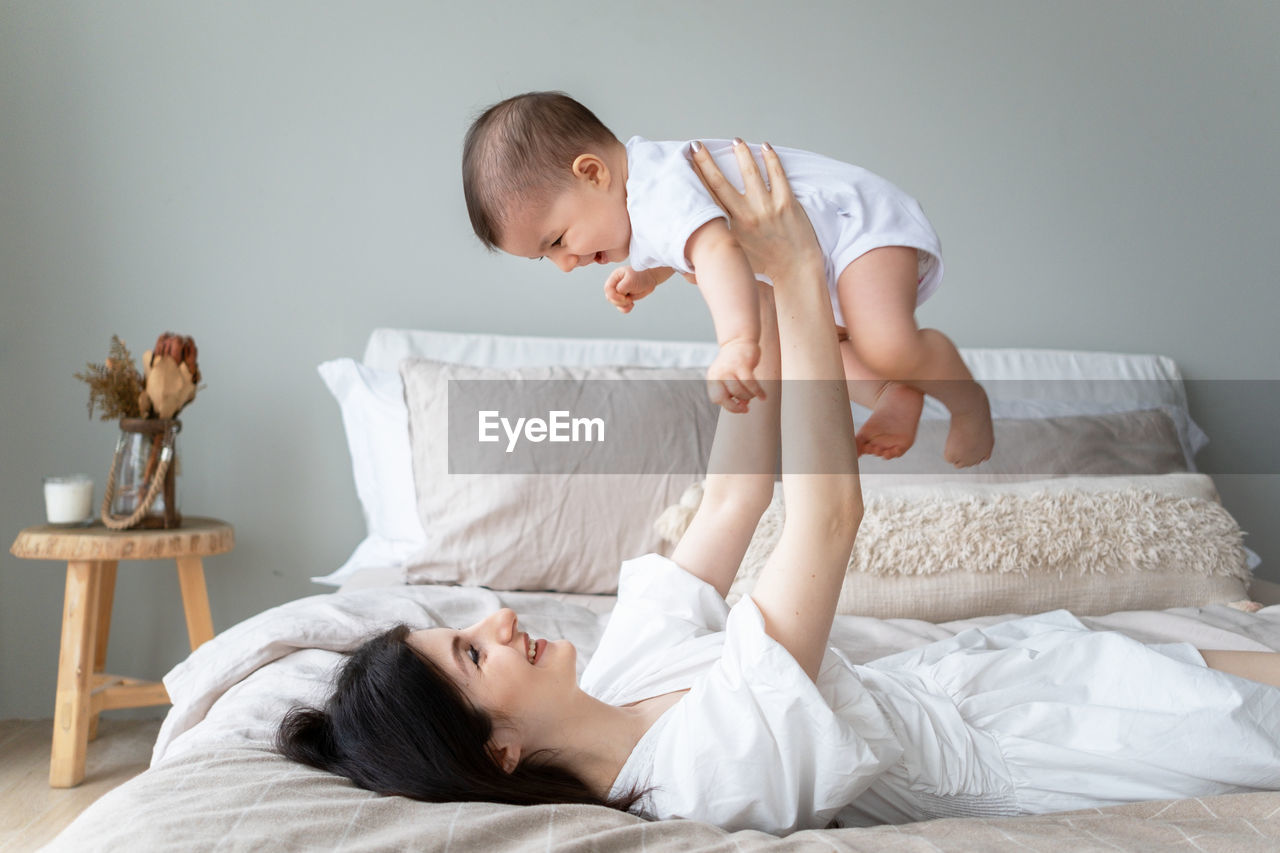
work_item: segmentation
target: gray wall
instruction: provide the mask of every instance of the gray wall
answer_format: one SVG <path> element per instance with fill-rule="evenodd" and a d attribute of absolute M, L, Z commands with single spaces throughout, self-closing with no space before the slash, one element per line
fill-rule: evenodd
<path fill-rule="evenodd" d="M 184 416 L 182 509 L 235 522 L 238 548 L 206 565 L 217 629 L 286 600 L 322 591 L 306 578 L 335 568 L 364 533 L 337 411 L 314 370 L 323 359 L 358 355 L 375 325 L 529 334 L 707 339 L 711 325 L 693 289 L 676 283 L 624 318 L 601 300 L 599 270 L 564 276 L 549 265 L 487 255 L 470 235 L 457 180 L 461 133 L 478 107 L 526 89 L 563 88 L 583 99 L 623 137 L 740 136 L 821 151 L 877 170 L 920 198 L 943 238 L 949 279 L 920 315 L 964 346 L 1030 346 L 1168 353 L 1192 379 L 1277 379 L 1277 237 L 1280 5 L 1270 3 L 1136 2 L 649 2 L 642 4 L 551 2 L 60 2 L 0 2 L 0 540 L 42 519 L 41 476 L 83 470 L 104 480 L 116 429 L 85 417 L 86 390 L 71 374 L 104 356 L 112 332 L 141 352 L 166 328 L 195 336 L 208 386 Z M 0 554 L 0 717 L 52 715 L 63 566 L 19 561 Z M 108 669 L 157 678 L 184 656 L 185 639 L 174 569 L 158 562 L 122 564 Z M 1269 528 L 1280 493 L 1277 477 L 1236 475 L 1218 481 L 1273 579 L 1280 579 L 1280 535 Z M 1241 433 L 1249 401 L 1206 402 L 1213 390 L 1192 401 L 1215 446 L 1205 455 L 1223 470 L 1253 471 L 1248 441 L 1275 442 L 1265 430 Z"/>

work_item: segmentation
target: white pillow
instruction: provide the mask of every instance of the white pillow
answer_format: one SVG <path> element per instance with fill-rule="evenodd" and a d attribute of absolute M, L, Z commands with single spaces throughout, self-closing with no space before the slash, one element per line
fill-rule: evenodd
<path fill-rule="evenodd" d="M 1194 457 L 1208 442 L 1207 436 L 1190 417 L 1181 371 L 1170 358 L 1155 355 L 1020 348 L 963 348 L 960 353 L 974 377 L 984 383 L 992 404 L 993 416 L 1001 418 L 1037 418 L 1162 408 L 1176 424 L 1189 471 L 1195 471 Z M 403 358 L 423 358 L 477 367 L 580 366 L 625 365 L 651 367 L 703 367 L 710 364 L 717 352 L 715 343 L 609 339 L 585 339 L 495 335 L 381 328 L 373 330 L 364 353 L 365 364 L 385 370 L 397 370 Z M 927 399 L 923 419 L 945 419 L 949 415 L 937 400 Z M 869 412 L 855 405 L 855 421 L 861 423 Z"/>
<path fill-rule="evenodd" d="M 320 364 L 316 369 L 339 404 L 351 458 L 356 489 L 366 522 L 367 535 L 343 566 L 327 576 L 312 578 L 314 582 L 338 585 L 363 568 L 401 566 L 419 557 L 428 544 L 417 512 L 408 429 L 408 414 L 403 395 L 403 382 L 397 372 L 377 370 L 345 357 Z"/>
<path fill-rule="evenodd" d="M 364 363 L 375 368 L 396 371 L 405 358 L 421 358 L 473 367 L 508 368 L 555 366 L 625 366 L 682 368 L 708 366 L 719 350 L 714 343 L 700 342 L 534 337 L 390 329 L 381 328 L 373 330 L 364 354 Z"/>

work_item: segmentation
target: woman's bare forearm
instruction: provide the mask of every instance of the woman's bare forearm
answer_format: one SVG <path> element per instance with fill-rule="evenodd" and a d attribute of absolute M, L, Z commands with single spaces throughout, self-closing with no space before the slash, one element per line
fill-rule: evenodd
<path fill-rule="evenodd" d="M 777 335 L 772 296 L 767 287 L 759 284 L 762 352 L 758 375 L 766 389 L 766 398 L 753 400 L 745 415 L 720 410 L 701 502 L 690 525 L 673 552 L 672 559 L 684 569 L 710 583 L 724 596 L 731 586 L 759 520 L 772 499 L 777 451 L 779 411 Z"/>
<path fill-rule="evenodd" d="M 812 227 L 792 194 L 777 154 L 765 145 L 763 154 L 771 185 L 768 189 L 747 147 L 734 140 L 745 191 L 739 194 L 726 180 L 702 146 L 693 146 L 694 167 L 734 221 L 734 231 L 753 268 L 773 280 L 781 354 L 783 387 L 780 416 L 786 517 L 783 532 L 751 595 L 764 618 L 766 632 L 787 649 L 811 678 L 816 676 L 824 654 L 839 593 L 862 512 L 853 426 L 825 277 L 825 267 Z"/>
<path fill-rule="evenodd" d="M 780 416 L 782 440 L 783 492 L 786 510 L 783 532 L 751 595 L 765 617 L 766 631 L 792 654 L 807 674 L 815 678 L 824 655 L 837 602 L 863 511 L 851 414 L 836 337 L 826 331 L 835 327 L 821 264 L 798 267 L 785 274 L 790 280 L 774 278 L 784 385 Z"/>
<path fill-rule="evenodd" d="M 1200 654 L 1210 668 L 1280 688 L 1280 652 L 1214 650 L 1199 649 Z"/>

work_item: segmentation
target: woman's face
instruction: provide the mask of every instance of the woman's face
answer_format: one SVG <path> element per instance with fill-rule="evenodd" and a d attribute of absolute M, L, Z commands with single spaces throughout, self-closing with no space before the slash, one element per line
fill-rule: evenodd
<path fill-rule="evenodd" d="M 576 689 L 576 651 L 571 642 L 535 639 L 520 630 L 515 612 L 505 607 L 466 629 L 432 628 L 409 633 L 408 642 L 415 651 L 429 658 L 453 679 L 472 704 L 497 719 L 529 724 L 551 717 L 568 690 Z"/>

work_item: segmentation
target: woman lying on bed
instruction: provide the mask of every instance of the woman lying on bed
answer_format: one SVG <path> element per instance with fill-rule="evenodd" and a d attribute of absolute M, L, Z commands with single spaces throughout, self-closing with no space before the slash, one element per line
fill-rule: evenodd
<path fill-rule="evenodd" d="M 616 607 L 579 685 L 571 643 L 530 638 L 509 609 L 464 629 L 398 627 L 365 643 L 344 665 L 334 694 L 323 709 L 294 709 L 281 725 L 279 748 L 293 759 L 348 777 L 363 788 L 425 800 L 605 804 L 659 818 L 687 818 L 781 834 L 830 823 L 904 822 L 938 816 L 1040 813 L 1131 801 L 1280 788 L 1280 653 L 1200 652 L 1186 644 L 1147 646 L 1115 633 L 1090 631 L 1064 611 L 1006 622 L 856 667 L 826 645 L 862 508 L 853 430 L 836 339 L 817 331 L 833 325 L 818 245 L 774 154 L 765 148 L 769 190 L 744 145 L 737 146 L 747 194 L 732 189 L 703 150 L 693 160 L 732 218 L 733 229 L 758 271 L 770 275 L 775 288 L 762 290 L 762 323 L 777 330 L 785 390 L 755 401 L 746 415 L 721 413 L 702 505 L 670 560 L 653 554 L 623 564 Z M 752 592 L 730 610 L 724 600 L 758 518 L 770 500 L 778 431 L 783 453 L 784 532 Z"/>

